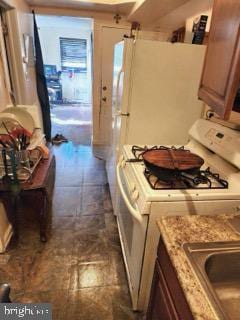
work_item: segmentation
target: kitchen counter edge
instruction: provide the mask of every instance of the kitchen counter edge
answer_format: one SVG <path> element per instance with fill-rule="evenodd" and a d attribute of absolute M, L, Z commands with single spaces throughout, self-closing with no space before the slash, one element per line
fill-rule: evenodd
<path fill-rule="evenodd" d="M 240 241 L 240 235 L 235 232 L 229 223 L 229 220 L 235 215 L 225 215 L 214 215 L 210 216 L 202 215 L 174 216 L 165 216 L 157 220 L 157 223 L 160 233 L 165 245 L 179 281 L 194 318 L 197 320 L 215 320 L 219 319 L 214 310 L 210 302 L 183 249 L 183 243 L 206 242 L 231 241 Z"/>

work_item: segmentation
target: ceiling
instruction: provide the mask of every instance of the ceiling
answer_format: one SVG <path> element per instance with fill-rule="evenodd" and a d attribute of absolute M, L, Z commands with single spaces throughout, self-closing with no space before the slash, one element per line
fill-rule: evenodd
<path fill-rule="evenodd" d="M 190 0 L 87 0 L 89 1 L 83 0 L 26 0 L 29 4 L 33 6 L 56 7 L 74 8 L 84 10 L 88 10 L 102 12 L 118 13 L 127 16 L 129 21 L 137 21 L 142 24 L 149 24 L 167 14 L 178 7 L 189 1 Z"/>
<path fill-rule="evenodd" d="M 213 4 L 213 0 L 203 0 L 199 1 L 193 0 L 189 0 L 191 1 L 188 1 L 182 5 L 171 11 L 167 14 L 161 17 L 160 17 L 156 20 L 154 22 L 155 27 L 160 29 L 161 30 L 173 30 L 182 26 L 185 25 L 186 19 L 190 17 L 196 16 L 197 14 L 202 13 L 206 14 L 206 12 L 212 9 Z M 210 14 L 209 12 L 208 15 Z"/>
<path fill-rule="evenodd" d="M 128 20 L 132 21 L 136 21 L 140 23 L 142 25 L 149 26 L 153 25 L 155 21 L 168 14 L 168 13 L 188 2 L 190 0 L 145 0 L 147 1 L 142 1 L 142 4 L 132 11 L 128 17 Z"/>
<path fill-rule="evenodd" d="M 82 10 L 93 11 L 103 12 L 110 13 L 118 13 L 127 16 L 131 11 L 133 7 L 136 2 L 136 0 L 91 0 L 87 1 L 83 0 L 26 0 L 29 5 L 35 6 L 48 7 L 73 8 Z"/>
<path fill-rule="evenodd" d="M 140 23 L 142 27 L 152 29 L 156 28 L 162 30 L 173 29 L 183 25 L 185 20 L 190 16 L 198 13 L 212 6 L 213 0 L 87 0 L 26 0 L 31 6 L 48 7 L 71 8 L 87 11 L 95 11 L 103 13 L 112 13 L 114 14 L 118 13 L 124 16 L 131 22 L 136 21 Z"/>

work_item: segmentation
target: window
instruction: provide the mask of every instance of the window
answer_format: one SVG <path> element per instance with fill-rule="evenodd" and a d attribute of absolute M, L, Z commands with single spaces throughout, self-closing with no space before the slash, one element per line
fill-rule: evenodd
<path fill-rule="evenodd" d="M 60 47 L 61 59 L 62 71 L 69 71 L 71 70 L 75 72 L 86 72 L 87 70 L 87 41 L 86 39 L 64 38 L 60 38 Z"/>

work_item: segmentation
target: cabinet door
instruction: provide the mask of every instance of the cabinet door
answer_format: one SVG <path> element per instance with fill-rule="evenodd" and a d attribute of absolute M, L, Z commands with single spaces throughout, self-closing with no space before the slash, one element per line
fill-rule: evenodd
<path fill-rule="evenodd" d="M 151 293 L 148 310 L 147 315 L 147 320 L 175 320 L 179 319 L 172 300 L 167 284 L 160 266 L 158 262 L 156 262 L 154 275 L 152 285 Z"/>
<path fill-rule="evenodd" d="M 211 107 L 222 119 L 228 119 L 230 115 L 233 105 L 239 84 L 240 76 L 240 0 L 214 0 L 213 12 L 208 45 L 206 53 L 203 71 L 199 91 L 199 97 Z"/>

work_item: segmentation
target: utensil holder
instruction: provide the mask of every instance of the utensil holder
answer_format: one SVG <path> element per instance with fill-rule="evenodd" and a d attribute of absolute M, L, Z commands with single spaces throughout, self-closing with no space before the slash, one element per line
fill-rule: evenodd
<path fill-rule="evenodd" d="M 16 169 L 18 177 L 18 180 L 24 182 L 24 181 L 28 181 L 30 180 L 33 173 L 37 167 L 42 158 L 42 156 L 41 149 L 35 148 L 37 149 L 31 150 L 21 150 L 15 151 L 15 157 Z M 10 153 L 12 149 L 6 149 L 7 163 L 6 162 L 8 174 L 12 180 L 13 178 L 13 170 L 10 158 Z M 1 149 L 0 150 L 0 183 L 2 178 L 5 174 L 4 164 Z"/>
<path fill-rule="evenodd" d="M 29 150 L 20 150 L 15 152 L 16 158 L 17 167 L 19 168 L 23 167 L 29 169 L 30 169 L 30 154 Z"/>

